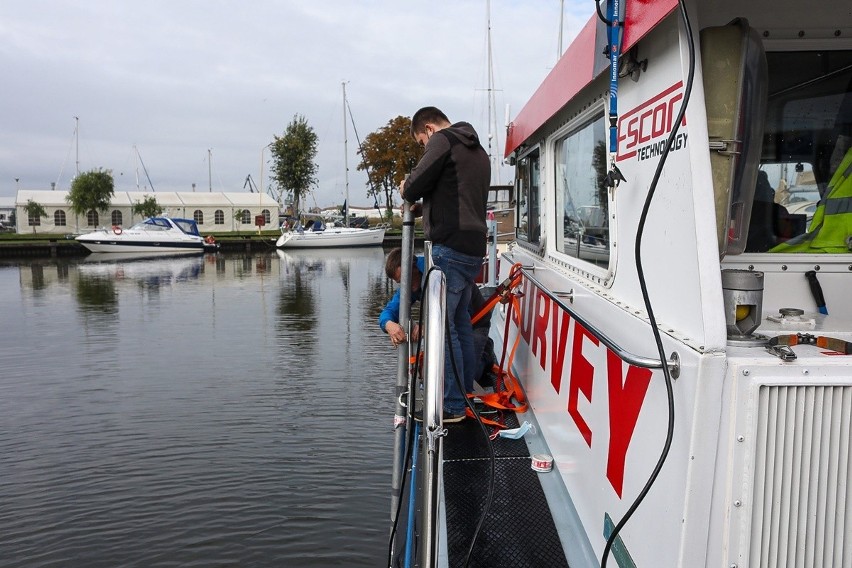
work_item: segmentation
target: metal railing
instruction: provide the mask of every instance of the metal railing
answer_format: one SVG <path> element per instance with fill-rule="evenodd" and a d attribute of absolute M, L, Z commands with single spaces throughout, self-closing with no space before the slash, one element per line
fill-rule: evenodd
<path fill-rule="evenodd" d="M 631 365 L 643 368 L 658 369 L 663 367 L 663 362 L 659 359 L 642 356 L 631 353 L 620 346 L 596 326 L 592 324 L 579 315 L 558 296 L 570 295 L 573 299 L 573 294 L 564 294 L 553 292 L 544 285 L 533 274 L 536 266 L 522 266 L 521 270 L 524 276 L 563 310 L 569 313 L 571 317 L 614 353 L 621 359 Z M 677 353 L 673 352 L 670 359 L 666 361 L 672 377 L 676 379 L 680 373 L 680 361 Z"/>
<path fill-rule="evenodd" d="M 427 280 L 423 295 L 422 305 L 424 326 L 424 360 L 423 441 L 421 445 L 421 464 L 423 477 L 420 499 L 420 516 L 418 525 L 420 529 L 419 566 L 423 568 L 433 567 L 437 564 L 439 539 L 438 534 L 438 505 L 442 475 L 442 439 L 446 434 L 443 424 L 443 407 L 446 305 L 446 276 L 439 270 L 432 270 L 431 241 L 424 244 Z"/>

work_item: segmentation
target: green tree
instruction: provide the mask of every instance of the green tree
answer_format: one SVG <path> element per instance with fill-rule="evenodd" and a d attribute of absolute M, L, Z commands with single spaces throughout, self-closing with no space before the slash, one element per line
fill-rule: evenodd
<path fill-rule="evenodd" d="M 410 117 L 398 116 L 389 121 L 386 125 L 367 135 L 359 151 L 363 160 L 356 168 L 361 171 L 366 170 L 368 174 L 368 195 L 378 200 L 382 193 L 389 218 L 393 214 L 393 197 L 399 184 L 416 164 L 424 151 L 414 140 L 410 133 L 411 121 Z"/>
<path fill-rule="evenodd" d="M 108 211 L 114 192 L 114 182 L 111 170 L 92 170 L 78 175 L 72 182 L 69 193 L 66 198 L 72 211 L 79 216 L 86 215 L 90 210 L 99 211 Z"/>
<path fill-rule="evenodd" d="M 146 195 L 142 201 L 135 202 L 132 206 L 132 214 L 141 216 L 141 217 L 146 218 L 159 216 L 164 210 L 162 206 L 158 204 L 155 197 Z"/>
<path fill-rule="evenodd" d="M 272 178 L 277 185 L 277 201 L 282 204 L 282 196 L 286 193 L 292 197 L 294 212 L 298 215 L 300 208 L 300 200 L 317 181 L 317 165 L 315 161 L 317 152 L 318 138 L 315 132 L 303 116 L 297 114 L 286 128 L 282 136 L 275 136 L 274 141 L 270 144 L 273 165 L 272 170 Z"/>
<path fill-rule="evenodd" d="M 47 213 L 43 205 L 32 200 L 28 200 L 26 205 L 23 208 L 30 220 L 36 219 L 36 222 L 30 221 L 34 234 L 36 231 L 36 226 L 40 225 L 40 219 L 47 216 Z"/>

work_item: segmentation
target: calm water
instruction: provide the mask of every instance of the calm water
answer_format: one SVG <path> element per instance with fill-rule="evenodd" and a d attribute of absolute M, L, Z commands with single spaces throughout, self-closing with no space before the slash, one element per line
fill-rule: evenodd
<path fill-rule="evenodd" d="M 388 531 L 395 353 L 375 321 L 392 289 L 383 273 L 383 251 L 376 249 L 343 252 L 268 253 L 140 260 L 32 260 L 0 263 L 0 566 L 378 566 L 384 561 Z"/>

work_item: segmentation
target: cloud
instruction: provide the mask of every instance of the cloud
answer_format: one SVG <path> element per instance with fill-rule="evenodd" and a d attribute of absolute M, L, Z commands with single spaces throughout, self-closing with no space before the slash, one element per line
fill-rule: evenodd
<path fill-rule="evenodd" d="M 346 81 L 349 102 L 360 139 L 398 115 L 409 115 L 427 103 L 441 107 L 453 120 L 470 120 L 484 138 L 487 133 L 487 66 L 485 2 L 468 0 L 450 3 L 413 3 L 388 0 L 261 1 L 248 3 L 156 0 L 142 3 L 11 0 L 0 5 L 0 64 L 6 75 L 0 97 L 0 195 L 14 195 L 18 177 L 21 189 L 47 189 L 53 181 L 66 188 L 75 170 L 74 117 L 79 117 L 79 168 L 112 168 L 119 189 L 135 188 L 138 150 L 157 190 L 214 190 L 241 191 L 249 174 L 257 184 L 269 182 L 269 171 L 261 172 L 261 151 L 298 113 L 305 116 L 320 138 L 318 159 L 320 179 L 314 198 L 320 206 L 342 202 L 344 189 L 342 81 Z M 491 6 L 496 112 L 501 128 L 507 103 L 516 114 L 556 60 L 558 3 L 493 0 Z M 348 122 L 350 202 L 367 205 L 365 174 L 356 170 L 356 136 Z M 565 37 L 571 38 L 592 12 L 585 1 L 577 15 L 573 4 L 566 10 Z"/>

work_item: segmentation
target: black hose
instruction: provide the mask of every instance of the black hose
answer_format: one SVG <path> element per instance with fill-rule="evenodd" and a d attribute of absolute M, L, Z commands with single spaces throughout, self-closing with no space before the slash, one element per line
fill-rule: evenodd
<path fill-rule="evenodd" d="M 611 26 L 612 22 L 605 17 L 601 10 L 600 5 L 600 0 L 595 0 L 597 14 L 600 20 L 604 22 L 607 26 Z"/>
<path fill-rule="evenodd" d="M 683 119 L 691 93 L 695 68 L 695 58 L 694 39 L 684 0 L 678 0 L 680 10 L 686 33 L 689 55 L 689 68 L 682 105 L 674 122 L 674 126 L 666 142 L 665 147 L 658 164 L 641 213 L 634 250 L 638 278 L 646 311 L 659 355 L 661 359 L 667 394 L 668 408 L 668 420 L 666 437 L 663 449 L 655 467 L 645 485 L 620 521 L 614 528 L 606 543 L 601 562 L 601 568 L 606 568 L 608 555 L 617 536 L 647 495 L 657 478 L 666 460 L 673 440 L 675 412 L 672 379 L 667 362 L 667 358 L 650 301 L 641 260 L 641 243 L 648 212 L 660 178 L 662 170 Z"/>
<path fill-rule="evenodd" d="M 474 415 L 481 430 L 485 437 L 488 446 L 489 454 L 489 463 L 490 467 L 489 476 L 488 491 L 482 513 L 478 521 L 465 558 L 464 567 L 467 568 L 470 564 L 475 546 L 484 525 L 485 520 L 493 502 L 493 498 L 495 482 L 496 459 L 492 441 L 488 432 L 483 423 L 479 414 L 469 399 L 466 395 L 464 397 L 466 404 Z M 452 347 L 446 350 L 449 351 L 451 364 L 457 386 L 462 394 L 466 391 L 459 374 Z M 445 321 L 447 342 L 451 342 L 449 319 L 449 314 L 446 314 Z"/>

